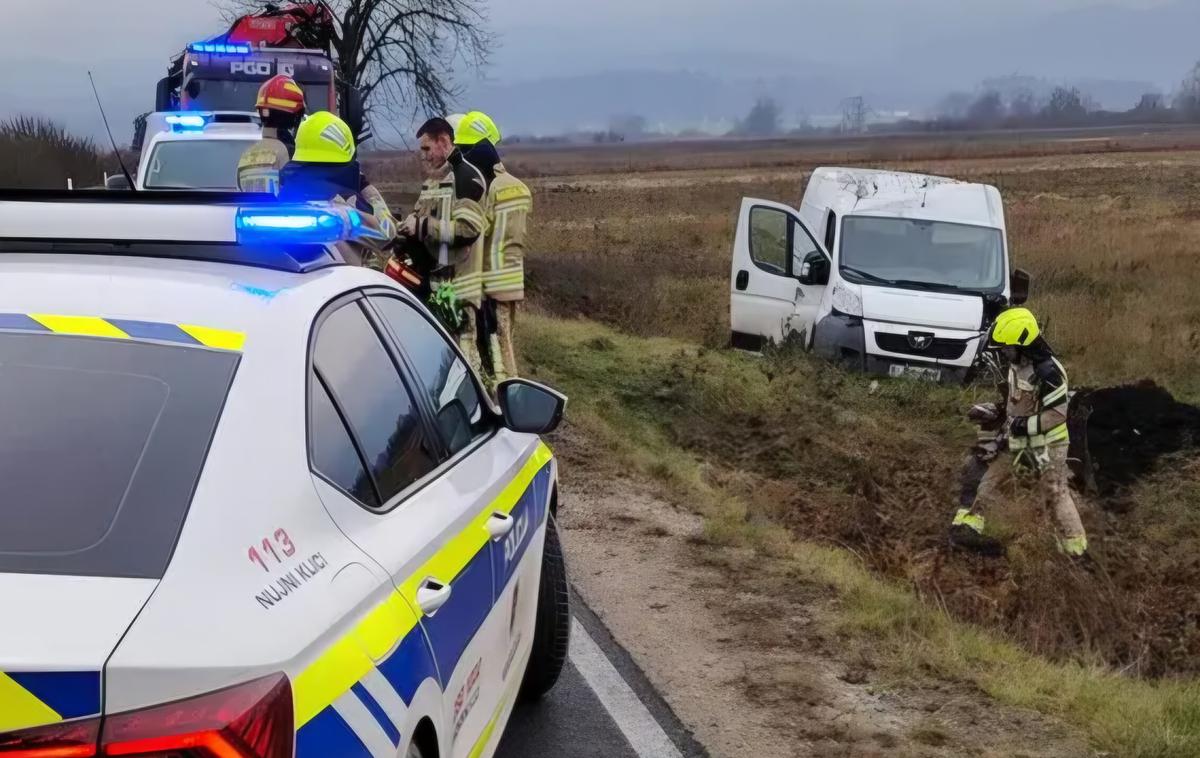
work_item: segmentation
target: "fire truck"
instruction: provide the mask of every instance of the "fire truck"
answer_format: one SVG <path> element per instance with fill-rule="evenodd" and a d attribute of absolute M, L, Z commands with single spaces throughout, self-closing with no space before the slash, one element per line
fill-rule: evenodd
<path fill-rule="evenodd" d="M 368 137 L 361 95 L 350 83 L 340 80 L 334 58 L 334 19 L 324 3 L 293 3 L 285 5 L 268 4 L 261 11 L 238 18 L 227 32 L 210 39 L 191 44 L 170 63 L 167 75 L 157 83 L 155 113 L 204 112 L 253 112 L 259 86 L 272 76 L 283 73 L 292 77 L 304 88 L 309 112 L 325 110 L 337 113 L 348 123 L 360 142 Z M 152 114 L 146 114 L 135 123 L 134 149 L 141 149 L 149 127 L 155 126 Z"/>

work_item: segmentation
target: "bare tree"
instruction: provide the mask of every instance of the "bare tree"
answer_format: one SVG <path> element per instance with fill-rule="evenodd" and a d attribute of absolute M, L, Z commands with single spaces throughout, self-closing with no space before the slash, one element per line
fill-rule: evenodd
<path fill-rule="evenodd" d="M 1088 99 L 1078 88 L 1061 86 L 1055 88 L 1041 112 L 1042 117 L 1051 125 L 1069 125 L 1081 123 L 1086 119 L 1089 110 Z"/>
<path fill-rule="evenodd" d="M 745 118 L 739 122 L 736 133 L 746 136 L 763 137 L 779 134 L 782 109 L 776 100 L 770 97 L 760 97 L 755 103 Z"/>
<path fill-rule="evenodd" d="M 340 80 L 360 90 L 368 109 L 401 118 L 416 113 L 444 115 L 461 91 L 455 80 L 455 70 L 483 67 L 495 43 L 487 28 L 486 0 L 318 0 L 336 20 L 332 43 Z M 253 0 L 216 0 L 229 19 L 264 8 L 266 3 Z"/>
<path fill-rule="evenodd" d="M 1200 120 L 1200 63 L 1197 63 L 1181 84 L 1180 90 L 1175 95 L 1175 107 L 1183 117 L 1189 120 Z"/>
<path fill-rule="evenodd" d="M 977 128 L 994 129 L 1000 127 L 1006 115 L 1006 109 L 1000 93 L 993 90 L 983 92 L 968 108 L 966 117 L 970 127 Z"/>

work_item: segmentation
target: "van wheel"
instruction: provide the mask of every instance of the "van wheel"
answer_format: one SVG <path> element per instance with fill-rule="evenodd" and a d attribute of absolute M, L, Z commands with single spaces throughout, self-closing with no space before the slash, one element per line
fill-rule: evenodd
<path fill-rule="evenodd" d="M 568 654 L 571 619 L 568 583 L 565 563 L 554 517 L 548 517 L 531 655 L 525 672 L 520 694 L 521 699 L 528 701 L 537 700 L 551 690 L 559 678 Z"/>

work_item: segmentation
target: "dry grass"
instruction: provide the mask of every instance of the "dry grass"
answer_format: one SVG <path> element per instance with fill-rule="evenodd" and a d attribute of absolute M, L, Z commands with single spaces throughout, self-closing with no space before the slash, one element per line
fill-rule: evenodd
<path fill-rule="evenodd" d="M 1050 660 L 1028 652 L 1031 635 L 1051 630 L 1052 622 L 1015 618 L 1005 632 L 962 623 L 934 594 L 912 592 L 927 589 L 918 576 L 880 580 L 872 551 L 886 543 L 874 538 L 886 534 L 893 545 L 905 545 L 914 564 L 945 551 L 924 540 L 915 523 L 935 524 L 939 535 L 949 511 L 938 498 L 939 491 L 947 497 L 954 452 L 962 442 L 951 415 L 965 391 L 944 389 L 933 392 L 911 383 L 888 383 L 872 393 L 867 381 L 795 356 L 781 355 L 758 359 L 727 351 L 706 351 L 682 340 L 633 338 L 592 322 L 529 315 L 521 334 L 528 371 L 569 391 L 573 398 L 571 421 L 594 442 L 593 453 L 616 470 L 635 472 L 657 482 L 675 503 L 705 515 L 708 543 L 754 548 L 758 561 L 773 561 L 797 581 L 833 591 L 839 611 L 826 633 L 848 648 L 859 648 L 891 678 L 912 682 L 931 677 L 968 682 L 1001 701 L 1059 716 L 1083 729 L 1094 746 L 1120 756 L 1190 757 L 1200 752 L 1200 687 L 1187 679 L 1152 681 L 1135 679 L 1096 662 L 1089 654 Z M 998 585 L 1018 586 L 1027 576 L 1059 579 L 1060 594 L 1028 594 L 1026 611 L 1093 608 L 1112 618 L 1129 606 L 1073 583 L 1063 560 L 1034 550 L 1017 575 L 999 577 Z M 918 469 L 896 464 L 913 458 L 925 464 Z M 1161 577 L 1143 576 L 1146 585 L 1163 584 Z"/>
<path fill-rule="evenodd" d="M 1035 273 L 1033 306 L 1048 322 L 1048 336 L 1065 357 L 1077 383 L 1106 384 L 1152 376 L 1186 398 L 1200 399 L 1200 377 L 1192 370 L 1200 342 L 1200 301 L 1194 296 L 1200 234 L 1200 152 L 1139 151 L 1080 155 L 892 161 L 881 164 L 995 183 L 1005 193 L 1014 261 Z M 534 296 L 543 307 L 561 315 L 586 315 L 640 335 L 672 335 L 717 348 L 727 343 L 729 262 L 735 213 L 743 195 L 797 203 L 811 162 L 802 167 L 676 170 L 620 176 L 601 175 L 536 179 L 537 209 L 530 280 Z"/>

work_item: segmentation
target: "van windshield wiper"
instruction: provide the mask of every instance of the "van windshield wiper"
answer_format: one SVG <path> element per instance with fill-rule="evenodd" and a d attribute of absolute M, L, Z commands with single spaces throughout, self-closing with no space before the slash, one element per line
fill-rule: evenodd
<path fill-rule="evenodd" d="M 842 266 L 841 271 L 870 282 L 888 285 L 895 285 L 899 283 L 852 267 Z"/>
<path fill-rule="evenodd" d="M 894 284 L 901 286 L 932 290 L 938 290 L 949 291 L 968 294 L 982 294 L 980 288 L 967 287 L 946 283 L 925 282 L 914 280 L 895 280 Z"/>

